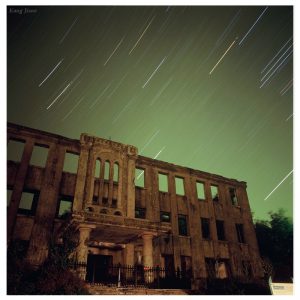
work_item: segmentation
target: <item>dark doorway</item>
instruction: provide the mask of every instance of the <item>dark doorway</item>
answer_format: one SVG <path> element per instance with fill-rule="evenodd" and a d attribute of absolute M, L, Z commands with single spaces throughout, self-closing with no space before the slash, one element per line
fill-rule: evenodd
<path fill-rule="evenodd" d="M 190 289 L 191 287 L 192 269 L 192 264 L 191 257 L 187 256 L 181 256 L 181 271 L 179 275 L 180 279 L 179 283 L 178 281 L 178 286 L 185 289 Z M 177 276 L 178 278 L 178 273 Z"/>
<path fill-rule="evenodd" d="M 90 254 L 88 255 L 87 266 L 87 271 L 86 280 L 93 283 L 106 282 L 110 277 L 111 270 L 113 262 L 113 257 L 110 255 L 96 255 Z"/>
<path fill-rule="evenodd" d="M 192 266 L 191 257 L 187 256 L 181 256 L 181 268 L 182 276 L 186 277 L 189 276 L 190 278 L 192 270 Z"/>
<path fill-rule="evenodd" d="M 163 255 L 165 268 L 165 272 L 163 274 L 162 278 L 160 278 L 160 288 L 173 289 L 173 288 L 180 289 L 190 289 L 191 258 L 186 256 L 181 256 L 181 270 L 180 267 L 179 267 L 175 269 L 174 262 L 174 256 L 172 255 Z"/>
<path fill-rule="evenodd" d="M 167 277 L 174 276 L 175 274 L 174 262 L 174 258 L 173 255 L 164 255 L 163 258 L 164 256 L 165 269 L 166 275 Z"/>

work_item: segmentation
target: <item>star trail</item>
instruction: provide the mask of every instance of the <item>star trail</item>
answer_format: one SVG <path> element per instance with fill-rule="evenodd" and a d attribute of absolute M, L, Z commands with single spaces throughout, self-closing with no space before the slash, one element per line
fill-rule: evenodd
<path fill-rule="evenodd" d="M 210 76 L 214 70 L 219 64 L 225 56 L 230 49 L 232 48 L 236 41 L 235 39 L 230 45 L 228 48 L 221 57 L 209 73 Z"/>
<path fill-rule="evenodd" d="M 259 16 L 257 19 L 247 32 L 244 36 L 239 43 L 240 47 L 241 46 L 243 42 L 247 37 L 255 26 L 260 19 L 268 8 L 267 6 Z"/>
<path fill-rule="evenodd" d="M 268 212 L 282 207 L 292 217 L 293 201 L 293 186 L 285 179 L 292 178 L 293 162 L 293 6 L 43 6 L 33 7 L 32 13 L 22 13 L 25 7 L 7 7 L 7 121 L 78 139 L 82 132 L 138 147 L 141 155 L 247 182 L 250 205 L 256 218 L 266 218 Z"/>
<path fill-rule="evenodd" d="M 62 62 L 63 60 L 63 59 L 60 61 L 59 62 L 51 71 L 46 77 L 39 85 L 40 88 L 42 85 L 51 75 L 59 66 Z"/>

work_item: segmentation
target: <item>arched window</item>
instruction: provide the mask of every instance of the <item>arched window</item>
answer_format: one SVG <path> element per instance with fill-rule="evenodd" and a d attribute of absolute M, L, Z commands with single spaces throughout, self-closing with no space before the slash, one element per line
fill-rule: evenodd
<path fill-rule="evenodd" d="M 110 167 L 110 163 L 109 161 L 105 161 L 104 179 L 107 180 L 109 180 Z"/>
<path fill-rule="evenodd" d="M 105 209 L 101 209 L 100 212 L 102 214 L 107 214 L 107 210 Z"/>
<path fill-rule="evenodd" d="M 101 162 L 100 158 L 97 158 L 95 165 L 95 172 L 94 177 L 98 179 L 100 178 Z"/>
<path fill-rule="evenodd" d="M 101 166 L 101 162 L 100 158 L 97 158 L 95 162 L 94 169 L 94 183 L 92 195 L 92 203 L 96 205 L 98 204 L 99 183 L 100 175 Z M 94 194 L 96 193 L 97 195 Z"/>
<path fill-rule="evenodd" d="M 122 216 L 122 213 L 119 211 L 117 211 L 113 214 L 117 216 Z"/>
<path fill-rule="evenodd" d="M 114 164 L 114 173 L 113 180 L 114 182 L 118 182 L 119 180 L 119 165 L 116 161 Z"/>

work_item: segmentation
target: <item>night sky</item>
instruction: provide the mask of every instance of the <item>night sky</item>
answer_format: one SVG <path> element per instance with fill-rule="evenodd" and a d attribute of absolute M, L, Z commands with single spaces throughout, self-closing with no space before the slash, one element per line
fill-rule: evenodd
<path fill-rule="evenodd" d="M 247 182 L 250 204 L 256 218 L 267 218 L 267 212 L 283 208 L 292 216 L 293 194 L 293 8 L 289 6 L 210 6 L 139 6 L 48 7 L 13 7 L 7 7 L 7 121 L 78 139 L 83 132 L 138 147 L 138 154 Z"/>

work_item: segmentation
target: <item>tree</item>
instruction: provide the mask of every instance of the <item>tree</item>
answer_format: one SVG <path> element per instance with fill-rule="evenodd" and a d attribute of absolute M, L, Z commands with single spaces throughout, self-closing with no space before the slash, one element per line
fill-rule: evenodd
<path fill-rule="evenodd" d="M 276 212 L 269 212 L 270 217 L 270 221 L 260 220 L 255 221 L 255 228 L 261 255 L 263 260 L 263 265 L 267 266 L 271 263 L 274 269 L 270 272 L 274 280 L 283 281 L 291 280 L 293 276 L 293 224 L 291 218 L 286 217 L 284 209 L 280 209 Z"/>
<path fill-rule="evenodd" d="M 55 237 L 54 237 L 50 244 L 48 258 L 38 270 L 32 270 L 24 261 L 24 248 L 22 242 L 14 241 L 10 246 L 8 250 L 8 258 L 7 262 L 8 266 L 7 287 L 7 293 L 10 295 L 82 295 L 89 294 L 84 281 L 79 278 L 75 273 L 70 271 L 68 267 L 69 263 L 69 259 L 78 244 L 78 238 L 73 226 L 70 226 L 64 229 L 59 239 L 59 243 Z"/>

